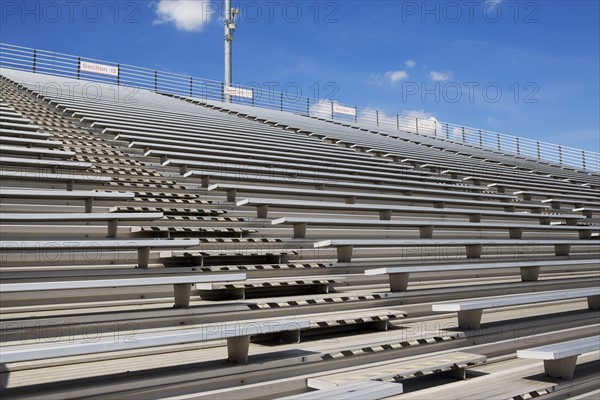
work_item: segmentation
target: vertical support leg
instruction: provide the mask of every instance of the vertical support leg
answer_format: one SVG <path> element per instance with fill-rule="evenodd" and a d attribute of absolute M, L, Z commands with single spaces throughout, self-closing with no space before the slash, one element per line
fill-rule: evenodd
<path fill-rule="evenodd" d="M 69 180 L 69 182 L 68 180 L 66 184 L 67 190 L 68 191 L 72 191 L 74 190 L 74 186 L 75 184 L 74 180 Z"/>
<path fill-rule="evenodd" d="M 181 284 L 174 284 L 174 308 L 185 308 L 189 307 L 192 283 L 185 283 Z"/>
<path fill-rule="evenodd" d="M 539 219 L 540 225 L 550 225 L 551 223 L 551 218 L 547 217 L 540 217 Z"/>
<path fill-rule="evenodd" d="M 441 201 L 438 201 L 433 203 L 433 207 L 436 208 L 442 209 L 445 208 L 445 202 Z"/>
<path fill-rule="evenodd" d="M 250 340 L 250 336 L 239 336 L 237 337 L 227 337 L 228 357 L 227 361 L 239 364 L 247 364 Z"/>
<path fill-rule="evenodd" d="M 466 378 L 466 368 L 454 368 L 449 370 L 441 372 L 440 375 L 451 378 L 461 380 L 465 380 Z"/>
<path fill-rule="evenodd" d="M 337 249 L 338 262 L 350 262 L 352 258 L 353 248 L 353 246 L 338 246 Z"/>
<path fill-rule="evenodd" d="M 407 290 L 408 283 L 409 279 L 409 273 L 389 273 L 390 288 L 391 292 L 402 292 Z"/>
<path fill-rule="evenodd" d="M 588 305 L 589 309 L 594 310 L 600 310 L 600 296 L 588 296 L 587 301 L 588 299 Z"/>
<path fill-rule="evenodd" d="M 379 212 L 380 218 L 380 220 L 391 220 L 392 214 L 392 210 L 383 210 Z"/>
<path fill-rule="evenodd" d="M 593 231 L 589 230 L 582 229 L 578 231 L 580 240 L 581 239 L 588 240 L 592 238 L 592 232 Z"/>
<path fill-rule="evenodd" d="M 475 223 L 480 223 L 481 221 L 481 214 L 470 214 L 469 217 L 469 221 Z"/>
<path fill-rule="evenodd" d="M 304 238 L 306 237 L 307 223 L 305 222 L 303 223 L 297 223 L 293 225 L 293 227 L 294 233 L 293 238 Z"/>
<path fill-rule="evenodd" d="M 301 333 L 300 329 L 296 329 L 298 330 L 287 330 L 279 332 L 277 336 L 282 343 L 300 343 L 301 339 Z"/>
<path fill-rule="evenodd" d="M 433 226 L 421 226 L 420 228 L 419 226 L 420 238 L 433 238 Z"/>
<path fill-rule="evenodd" d="M 202 176 L 201 179 L 201 186 L 204 188 L 208 188 L 208 187 L 210 184 L 210 177 L 208 176 Z"/>
<path fill-rule="evenodd" d="M 514 228 L 509 228 L 509 238 L 512 239 L 522 239 L 523 232 L 523 228 L 521 227 L 512 227 Z"/>
<path fill-rule="evenodd" d="M 266 219 L 268 214 L 268 205 L 260 205 L 258 206 L 257 207 L 257 218 L 262 218 Z"/>
<path fill-rule="evenodd" d="M 482 247 L 484 247 L 480 244 L 475 244 L 473 245 L 466 245 L 466 254 L 467 258 L 481 258 L 482 251 Z"/>
<path fill-rule="evenodd" d="M 568 357 L 556 360 L 544 360 L 544 369 L 546 374 L 550 376 L 555 378 L 559 378 L 571 380 L 573 378 L 577 359 L 579 357 L 576 355 L 574 356 Z"/>
<path fill-rule="evenodd" d="M 149 258 L 150 248 L 148 247 L 142 247 L 138 249 L 138 267 L 141 268 L 147 268 L 149 263 Z"/>
<path fill-rule="evenodd" d="M 93 198 L 89 198 L 85 199 L 85 213 L 92 213 L 93 209 Z"/>
<path fill-rule="evenodd" d="M 521 274 L 521 278 L 523 282 L 531 282 L 538 281 L 539 278 L 540 266 L 534 266 L 530 267 L 521 267 L 520 270 Z"/>
<path fill-rule="evenodd" d="M 345 203 L 348 204 L 355 204 L 356 202 L 356 196 L 349 196 L 345 198 Z"/>
<path fill-rule="evenodd" d="M 107 221 L 108 225 L 108 233 L 107 237 L 110 238 L 115 238 L 117 235 L 118 224 L 118 220 L 116 219 L 112 220 L 109 220 Z"/>
<path fill-rule="evenodd" d="M 236 200 L 237 193 L 237 189 L 228 189 L 226 193 L 226 197 L 228 202 L 235 202 Z"/>
<path fill-rule="evenodd" d="M 568 256 L 570 252 L 571 246 L 572 245 L 566 244 L 558 244 L 554 246 L 555 248 L 555 255 L 558 256 Z"/>
<path fill-rule="evenodd" d="M 474 330 L 479 329 L 481 322 L 483 309 L 476 309 L 474 310 L 466 310 L 458 312 L 458 324 L 461 329 L 470 330 Z"/>

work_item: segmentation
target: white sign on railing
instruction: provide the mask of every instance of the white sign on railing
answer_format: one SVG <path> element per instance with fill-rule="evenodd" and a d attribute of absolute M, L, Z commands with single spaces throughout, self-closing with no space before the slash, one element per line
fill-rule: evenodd
<path fill-rule="evenodd" d="M 115 77 L 119 75 L 119 68 L 117 67 L 89 62 L 81 61 L 80 66 L 80 71 L 106 75 L 115 76 Z"/>
<path fill-rule="evenodd" d="M 354 116 L 356 116 L 356 109 L 351 107 L 342 106 L 338 104 L 334 103 L 333 106 L 333 112 L 336 113 L 349 115 Z"/>
<path fill-rule="evenodd" d="M 227 95 L 234 96 L 251 99 L 253 98 L 253 90 L 251 89 L 244 89 L 235 87 L 227 86 L 226 86 L 224 90 L 226 96 Z"/>

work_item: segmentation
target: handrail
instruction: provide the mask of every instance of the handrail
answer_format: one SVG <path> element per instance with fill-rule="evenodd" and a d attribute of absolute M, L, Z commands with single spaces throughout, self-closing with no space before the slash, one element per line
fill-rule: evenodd
<path fill-rule="evenodd" d="M 159 93 L 194 97 L 206 100 L 232 101 L 236 103 L 289 112 L 304 116 L 344 122 L 362 127 L 376 128 L 392 134 L 396 131 L 444 139 L 453 142 L 502 152 L 508 155 L 515 155 L 590 172 L 600 172 L 600 154 L 598 153 L 506 134 L 429 119 L 416 118 L 396 114 L 392 116 L 384 112 L 366 107 L 351 107 L 343 106 L 337 101 L 319 100 L 256 88 L 232 84 L 233 90 L 248 91 L 252 96 L 230 95 L 226 96 L 224 84 L 218 81 L 91 58 L 36 49 L 9 44 L 0 43 L 0 67 L 112 84 L 150 90 Z M 82 62 L 92 62 L 118 67 L 118 76 L 101 75 L 83 71 L 80 66 Z"/>

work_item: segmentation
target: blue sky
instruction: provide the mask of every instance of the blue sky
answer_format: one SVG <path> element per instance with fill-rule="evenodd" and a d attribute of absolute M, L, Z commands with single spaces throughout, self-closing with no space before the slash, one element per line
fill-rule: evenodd
<path fill-rule="evenodd" d="M 599 151 L 600 109 L 600 1 L 512 1 L 508 0 L 454 1 L 339 1 L 231 0 L 242 10 L 234 44 L 234 82 L 244 84 L 254 82 L 266 88 L 301 90 L 305 97 L 335 98 L 346 105 L 378 108 L 390 114 L 415 115 L 592 150 Z M 184 1 L 180 3 L 169 1 L 18 1 L 2 0 L 0 12 L 2 42 L 159 69 L 222 81 L 223 50 L 222 1 Z"/>

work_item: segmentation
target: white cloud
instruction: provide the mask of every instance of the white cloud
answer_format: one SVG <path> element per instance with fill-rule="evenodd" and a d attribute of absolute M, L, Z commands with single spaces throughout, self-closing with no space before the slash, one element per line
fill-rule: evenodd
<path fill-rule="evenodd" d="M 155 24 L 174 23 L 178 30 L 193 32 L 199 32 L 211 21 L 214 15 L 214 10 L 209 0 L 160 0 L 157 5 L 155 10 L 157 17 L 153 22 Z"/>
<path fill-rule="evenodd" d="M 446 81 L 451 80 L 452 78 L 452 73 L 450 72 L 444 72 L 436 71 L 432 70 L 431 72 L 430 70 L 430 79 L 435 82 Z"/>
<path fill-rule="evenodd" d="M 394 71 L 390 71 L 386 72 L 385 76 L 387 80 L 388 80 L 392 83 L 408 78 L 408 75 L 406 71 L 398 70 Z"/>
<path fill-rule="evenodd" d="M 379 73 L 375 74 L 371 74 L 368 79 L 368 83 L 382 85 L 385 83 L 395 83 L 404 79 L 408 78 L 408 72 L 401 70 L 395 70 L 393 71 L 388 71 L 383 74 Z"/>
<path fill-rule="evenodd" d="M 404 62 L 406 63 L 405 64 L 407 68 L 411 68 L 415 67 L 416 63 L 416 62 L 412 60 L 408 60 Z"/>
<path fill-rule="evenodd" d="M 437 121 L 438 120 L 434 117 L 433 113 L 424 111 L 423 109 L 418 109 L 420 110 L 407 110 L 402 113 L 403 116 L 408 117 L 421 119 L 433 121 Z"/>

